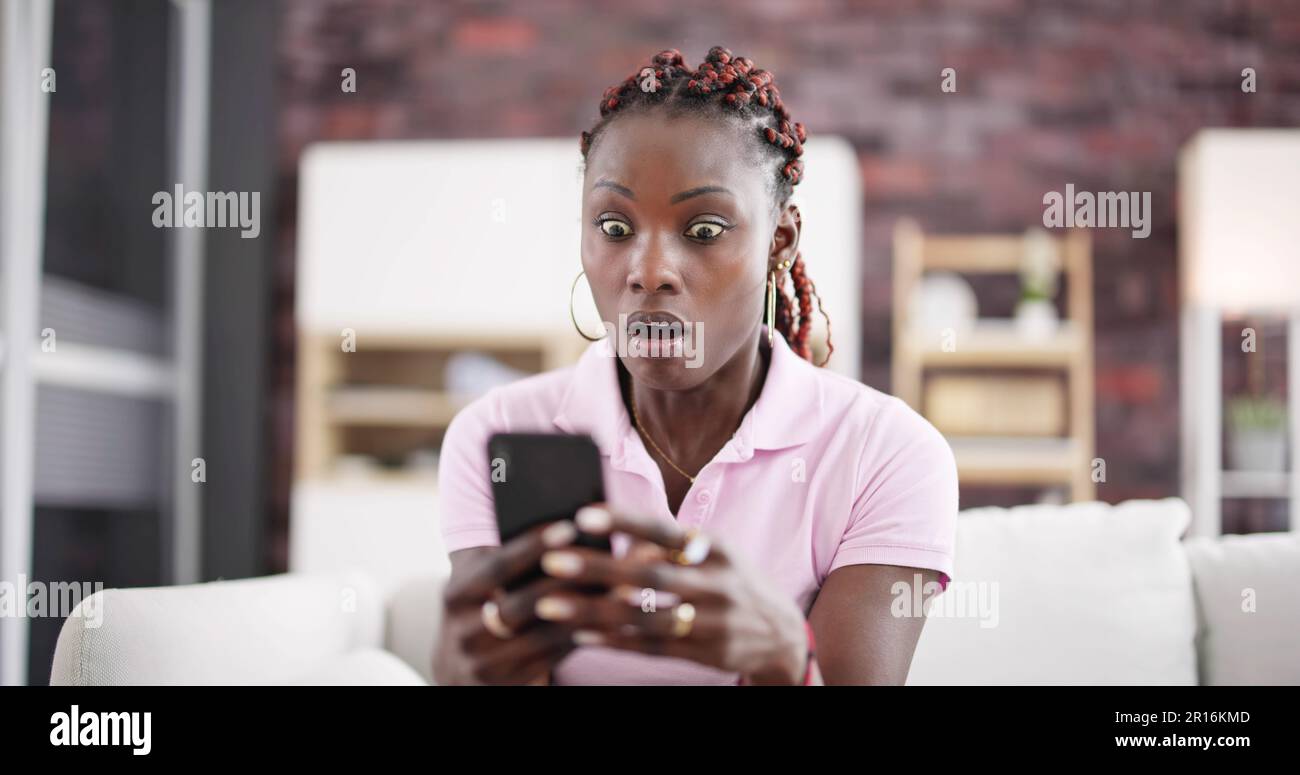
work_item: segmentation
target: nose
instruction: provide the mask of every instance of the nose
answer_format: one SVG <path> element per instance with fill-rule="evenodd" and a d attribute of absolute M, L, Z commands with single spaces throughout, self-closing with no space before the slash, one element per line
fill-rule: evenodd
<path fill-rule="evenodd" d="M 627 275 L 627 288 L 635 293 L 678 293 L 681 287 L 680 278 L 677 272 L 674 260 L 662 251 L 652 246 L 635 259 Z"/>

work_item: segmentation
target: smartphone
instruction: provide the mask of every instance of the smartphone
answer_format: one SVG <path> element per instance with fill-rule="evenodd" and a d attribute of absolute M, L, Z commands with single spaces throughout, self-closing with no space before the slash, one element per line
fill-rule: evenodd
<path fill-rule="evenodd" d="M 489 472 L 500 539 L 503 544 L 538 524 L 564 519 L 573 519 L 578 509 L 588 504 L 605 500 L 600 452 L 589 435 L 528 433 L 498 433 L 488 439 Z M 611 552 L 609 537 L 579 533 L 574 544 Z M 535 570 L 508 585 L 506 589 L 516 589 L 544 575 L 539 565 Z"/>

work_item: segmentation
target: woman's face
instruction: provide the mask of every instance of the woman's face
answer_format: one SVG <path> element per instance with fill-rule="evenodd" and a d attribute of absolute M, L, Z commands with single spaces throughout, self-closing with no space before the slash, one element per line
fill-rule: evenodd
<path fill-rule="evenodd" d="M 682 390 L 700 385 L 732 359 L 741 347 L 754 345 L 762 321 L 766 277 L 773 259 L 792 255 L 798 232 L 792 205 L 777 220 L 765 177 L 771 173 L 755 163 L 748 142 L 731 122 L 689 115 L 668 118 L 660 112 L 623 115 L 606 126 L 588 157 L 584 180 L 582 262 L 601 318 L 628 347 L 618 353 L 624 365 L 637 380 L 657 389 Z M 682 333 L 681 346 L 671 340 Z"/>

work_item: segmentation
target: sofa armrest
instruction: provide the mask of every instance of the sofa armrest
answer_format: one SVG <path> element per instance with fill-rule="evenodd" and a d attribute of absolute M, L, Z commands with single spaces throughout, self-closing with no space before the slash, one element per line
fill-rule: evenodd
<path fill-rule="evenodd" d="M 384 648 L 399 657 L 429 683 L 433 685 L 432 666 L 432 655 L 441 622 L 443 589 L 447 579 L 446 573 L 432 573 L 413 577 L 401 583 L 390 595 L 387 604 L 385 623 Z"/>
<path fill-rule="evenodd" d="M 336 575 L 289 574 L 181 586 L 103 590 L 83 600 L 63 624 L 56 646 L 50 680 L 51 685 L 180 684 L 250 684 L 285 683 L 320 670 L 354 650 L 380 647 L 384 615 L 381 591 L 372 579 L 360 571 Z"/>
<path fill-rule="evenodd" d="M 1200 683 L 1204 685 L 1239 685 L 1243 684 L 1300 685 L 1300 573 L 1300 533 L 1263 533 L 1243 535 L 1227 535 L 1217 538 L 1200 537 L 1187 539 L 1184 543 L 1193 574 L 1197 614 L 1197 637 Z"/>

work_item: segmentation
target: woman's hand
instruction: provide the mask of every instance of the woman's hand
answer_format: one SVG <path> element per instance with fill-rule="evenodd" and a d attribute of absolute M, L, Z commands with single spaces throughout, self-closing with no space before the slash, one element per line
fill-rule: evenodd
<path fill-rule="evenodd" d="M 797 605 L 753 568 L 715 542 L 707 541 L 708 553 L 699 564 L 685 565 L 672 561 L 673 551 L 703 549 L 702 536 L 688 549 L 688 534 L 676 525 L 614 512 L 596 505 L 579 511 L 577 523 L 580 530 L 594 535 L 622 533 L 632 538 L 628 550 L 621 559 L 597 550 L 573 545 L 543 554 L 542 569 L 553 578 L 607 586 L 615 594 L 585 595 L 570 588 L 553 591 L 539 602 L 538 614 L 551 621 L 569 623 L 577 629 L 577 642 L 687 659 L 723 670 L 739 672 L 753 683 L 800 684 L 808 655 L 804 618 Z M 694 618 L 685 636 L 680 633 L 685 626 L 674 614 L 678 601 L 694 606 Z"/>
<path fill-rule="evenodd" d="M 523 684 L 537 681 L 575 648 L 572 626 L 540 621 L 534 614 L 538 598 L 573 587 L 572 582 L 544 576 L 516 590 L 504 592 L 504 586 L 534 570 L 542 554 L 549 549 L 568 546 L 578 533 L 568 520 L 535 527 L 499 547 L 457 551 L 453 569 L 443 593 L 444 612 L 433 659 L 434 680 L 439 685 L 476 684 Z M 484 603 L 495 602 L 501 623 L 514 634 L 503 638 L 491 631 L 485 622 Z"/>

